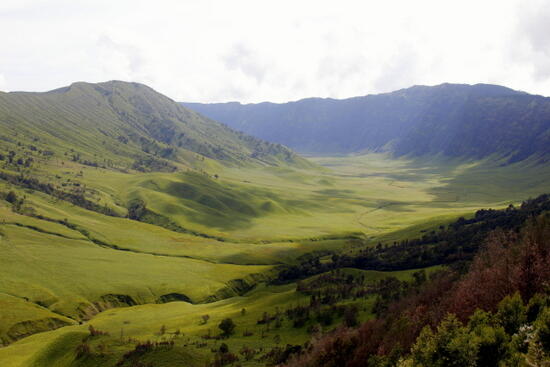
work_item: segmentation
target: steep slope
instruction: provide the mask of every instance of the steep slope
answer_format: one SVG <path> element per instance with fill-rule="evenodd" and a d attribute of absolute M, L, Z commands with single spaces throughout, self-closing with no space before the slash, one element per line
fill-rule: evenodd
<path fill-rule="evenodd" d="M 507 157 L 512 161 L 520 160 L 532 155 L 548 155 L 550 151 L 550 98 L 526 94 L 500 86 L 480 84 L 475 85 L 444 84 L 433 87 L 417 86 L 389 93 L 340 100 L 314 98 L 281 104 L 265 103 L 244 105 L 237 103 L 207 104 L 183 103 L 188 107 L 237 129 L 270 141 L 279 142 L 299 151 L 313 153 L 348 153 L 369 150 L 389 150 L 399 155 L 418 155 L 442 153 L 449 156 L 466 156 L 478 158 L 494 154 Z"/>
<path fill-rule="evenodd" d="M 221 161 L 235 163 L 255 162 L 264 164 L 295 163 L 302 160 L 282 145 L 268 143 L 234 131 L 223 125 L 203 117 L 183 107 L 145 85 L 115 81 L 93 84 L 79 82 L 67 87 L 44 93 L 0 93 L 0 112 L 1 144 L 9 148 L 10 143 L 28 143 L 49 154 L 58 153 L 69 156 L 75 161 L 101 165 L 112 165 L 128 168 L 159 170 L 170 170 L 174 168 L 164 160 L 184 162 L 189 159 L 190 152 Z"/>

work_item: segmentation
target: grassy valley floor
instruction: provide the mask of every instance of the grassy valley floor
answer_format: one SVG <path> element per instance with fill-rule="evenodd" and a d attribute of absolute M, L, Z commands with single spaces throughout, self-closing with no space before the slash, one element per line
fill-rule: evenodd
<path fill-rule="evenodd" d="M 212 350 L 224 343 L 236 354 L 245 347 L 262 351 L 242 365 L 265 365 L 260 357 L 276 346 L 303 344 L 316 330 L 311 323 L 296 328 L 288 317 L 277 326 L 258 323 L 265 313 L 274 314 L 310 301 L 308 296 L 296 290 L 297 284 L 267 285 L 281 265 L 294 264 L 309 253 L 334 251 L 349 252 L 384 241 L 389 242 L 421 235 L 423 231 L 487 207 L 499 208 L 550 191 L 550 168 L 532 162 L 503 166 L 497 160 L 465 161 L 442 159 L 394 159 L 382 154 L 336 157 L 309 157 L 317 168 L 237 167 L 213 165 L 200 171 L 161 173 L 124 172 L 53 159 L 30 168 L 26 173 L 59 187 L 83 187 L 86 200 L 112 209 L 112 216 L 83 208 L 37 190 L 0 181 L 0 192 L 15 192 L 20 204 L 0 199 L 0 339 L 6 346 L 0 348 L 1 366 L 114 366 L 139 343 L 157 342 L 144 361 L 155 366 L 202 365 L 213 357 Z M 219 335 L 218 323 L 229 316 L 237 325 L 233 337 L 221 340 L 204 337 Z M 356 303 L 361 321 L 372 316 L 373 295 L 341 304 Z M 411 279 L 412 271 L 386 273 L 362 271 L 367 282 L 390 276 L 403 280 Z M 137 221 L 126 217 L 131 203 L 138 201 L 144 208 Z M 84 342 L 93 353 L 78 354 Z M 90 336 L 89 325 L 105 333 Z M 339 320 L 320 327 L 327 331 Z M 131 366 L 130 356 L 121 366 Z M 203 315 L 211 316 L 204 324 Z"/>

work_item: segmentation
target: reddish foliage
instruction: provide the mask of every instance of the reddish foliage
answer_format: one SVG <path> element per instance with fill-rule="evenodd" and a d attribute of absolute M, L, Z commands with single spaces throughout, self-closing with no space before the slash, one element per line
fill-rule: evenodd
<path fill-rule="evenodd" d="M 549 285 L 550 281 L 550 219 L 540 219 L 529 224 L 524 234 L 517 269 L 515 286 L 521 293 L 524 300 L 530 299 L 536 293 L 542 291 L 544 287 Z"/>
<path fill-rule="evenodd" d="M 448 311 L 454 313 L 464 321 L 478 308 L 488 311 L 495 311 L 499 302 L 506 296 L 519 291 L 526 302 L 536 293 L 542 291 L 550 279 L 550 225 L 548 219 L 542 217 L 528 223 L 521 236 L 510 232 L 495 231 L 488 239 L 485 247 L 476 257 L 467 275 L 459 282 L 453 295 L 450 299 Z"/>
<path fill-rule="evenodd" d="M 345 366 L 350 357 L 353 355 L 353 351 L 357 348 L 359 340 L 357 330 L 353 330 L 344 328 L 340 328 L 329 334 L 325 337 L 313 341 L 308 353 L 291 359 L 287 366 L 290 367 L 312 367 L 316 366 L 333 367 Z"/>
<path fill-rule="evenodd" d="M 345 366 L 350 367 L 369 366 L 368 359 L 373 356 L 391 355 L 398 351 L 408 351 L 424 326 L 429 325 L 435 328 L 448 313 L 454 313 L 465 322 L 478 308 L 493 312 L 504 297 L 519 291 L 526 303 L 535 293 L 544 291 L 550 284 L 550 219 L 542 216 L 527 223 L 520 235 L 513 232 L 495 231 L 487 238 L 485 247 L 477 254 L 468 272 L 459 280 L 457 273 L 450 271 L 441 271 L 415 291 L 390 306 L 384 318 L 367 321 L 357 329 L 340 329 L 313 342 L 310 348 L 303 354 L 293 359 L 287 366 Z"/>
<path fill-rule="evenodd" d="M 449 300 L 449 311 L 455 314 L 463 321 L 478 308 L 486 310 L 494 311 L 499 302 L 507 295 L 513 292 L 512 278 L 513 276 L 513 263 L 512 254 L 510 250 L 516 239 L 516 235 L 512 233 L 505 233 L 501 231 L 495 231 L 489 237 L 486 243 L 486 247 L 476 256 L 468 272 L 463 279 L 459 282 L 453 295 Z"/>

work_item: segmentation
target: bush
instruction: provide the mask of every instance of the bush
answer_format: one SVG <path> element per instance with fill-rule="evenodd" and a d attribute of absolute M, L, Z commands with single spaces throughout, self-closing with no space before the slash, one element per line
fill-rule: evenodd
<path fill-rule="evenodd" d="M 232 320 L 231 318 L 227 318 L 223 320 L 219 324 L 218 328 L 222 330 L 224 336 L 228 337 L 234 333 L 234 330 L 236 326 Z"/>
<path fill-rule="evenodd" d="M 5 200 L 10 203 L 13 204 L 15 204 L 18 200 L 17 194 L 13 191 L 10 191 L 6 196 Z"/>

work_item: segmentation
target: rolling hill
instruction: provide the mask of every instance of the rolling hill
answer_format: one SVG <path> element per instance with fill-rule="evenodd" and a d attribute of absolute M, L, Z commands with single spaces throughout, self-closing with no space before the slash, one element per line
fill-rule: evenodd
<path fill-rule="evenodd" d="M 67 155 L 75 161 L 86 162 L 90 165 L 105 165 L 142 170 L 175 170 L 173 162 L 187 163 L 205 157 L 233 164 L 257 163 L 263 165 L 291 164 L 304 161 L 288 149 L 278 144 L 273 144 L 236 132 L 225 126 L 189 110 L 142 84 L 117 81 L 95 84 L 81 82 L 45 93 L 28 93 L 22 92 L 0 93 L 0 111 L 1 143 L 9 150 L 10 144 L 27 144 L 50 155 Z M 197 153 L 203 157 L 198 157 L 189 153 Z"/>
<path fill-rule="evenodd" d="M 531 156 L 546 157 L 550 154 L 550 98 L 520 92 L 500 86 L 481 84 L 472 85 L 458 84 L 444 84 L 436 86 L 416 86 L 389 93 L 338 100 L 314 98 L 279 104 L 269 103 L 250 104 L 228 103 L 201 104 L 197 103 L 182 103 L 186 106 L 204 115 L 222 122 L 233 128 L 267 140 L 284 144 L 300 152 L 315 154 L 340 154 L 370 151 L 388 151 L 398 156 L 408 155 L 415 156 L 441 154 L 445 156 L 479 158 L 494 155 L 505 158 L 510 162 L 519 161 Z"/>
<path fill-rule="evenodd" d="M 148 367 L 240 365 L 250 367 L 282 364 L 305 347 L 308 343 L 342 325 L 353 327 L 381 315 L 384 309 L 426 281 L 471 260 L 488 231 L 498 226 L 515 229 L 530 216 L 548 211 L 548 195 L 516 204 L 550 190 L 550 168 L 540 163 L 546 147 L 544 97 L 528 103 L 530 96 L 499 87 L 478 86 L 485 108 L 469 108 L 471 119 L 510 125 L 529 103 L 529 121 L 539 119 L 542 123 L 519 132 L 531 138 L 529 147 L 507 135 L 481 136 L 474 147 L 467 144 L 445 153 L 454 141 L 441 141 L 464 122 L 462 109 L 476 93 L 464 86 L 459 93 L 419 87 L 391 96 L 376 96 L 377 110 L 367 113 L 386 122 L 359 135 L 345 129 L 316 131 L 326 116 L 346 116 L 339 103 L 319 108 L 301 134 L 278 131 L 298 141 L 304 137 L 324 152 L 387 150 L 393 152 L 310 157 L 306 160 L 284 146 L 241 133 L 205 117 L 140 84 L 114 81 L 100 84 L 79 83 L 46 93 L 0 93 L 0 365 L 10 367 Z M 220 328 L 229 318 L 235 327 L 230 333 Z M 507 108 L 509 120 L 490 116 Z M 427 130 L 440 138 L 413 137 Z M 517 146 L 515 153 L 496 160 L 503 152 Z M 428 94 L 436 94 L 439 102 L 429 101 Z M 405 132 L 403 126 L 412 121 L 415 125 Z M 502 103 L 503 98 L 513 98 L 515 103 Z"/>

